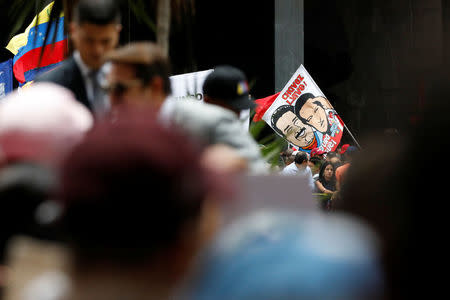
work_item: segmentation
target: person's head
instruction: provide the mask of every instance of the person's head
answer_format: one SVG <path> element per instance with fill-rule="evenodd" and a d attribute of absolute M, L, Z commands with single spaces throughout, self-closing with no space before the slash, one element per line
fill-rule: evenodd
<path fill-rule="evenodd" d="M 140 41 L 138 42 L 133 42 L 125 46 L 116 49 L 108 53 L 105 59 L 112 63 L 111 69 L 108 75 L 108 90 L 111 102 L 112 108 L 122 105 L 151 105 L 158 108 L 171 92 L 170 79 L 169 80 L 170 66 L 168 58 L 155 43 L 147 41 Z"/>
<path fill-rule="evenodd" d="M 320 132 L 327 133 L 329 129 L 329 125 L 328 120 L 326 113 L 327 106 L 327 102 L 325 98 L 320 96 L 316 98 L 313 94 L 307 93 L 300 95 L 295 104 L 295 114 L 305 123 L 310 125 Z"/>
<path fill-rule="evenodd" d="M 342 165 L 342 162 L 339 157 L 335 156 L 336 157 L 331 157 L 329 160 L 335 167 L 336 168 Z"/>
<path fill-rule="evenodd" d="M 79 0 L 75 6 L 73 12 L 72 21 L 70 24 L 70 36 L 76 50 L 78 50 L 83 61 L 89 68 L 96 70 L 103 64 L 103 57 L 107 51 L 114 49 L 117 45 L 119 41 L 119 36 L 121 29 L 121 16 L 118 4 L 116 0 Z"/>
<path fill-rule="evenodd" d="M 319 172 L 319 179 L 323 179 L 328 182 L 335 180 L 335 170 L 334 166 L 331 162 L 327 161 L 322 164 L 322 165 Z"/>
<path fill-rule="evenodd" d="M 284 163 L 286 166 L 290 164 L 294 161 L 295 155 L 293 155 L 293 152 L 295 152 L 291 149 L 289 148 L 287 149 L 281 153 L 281 158 L 282 158 Z"/>
<path fill-rule="evenodd" d="M 351 144 L 343 144 L 342 146 L 338 147 L 338 151 L 341 156 L 342 158 L 344 154 L 347 150 L 350 145 Z"/>
<path fill-rule="evenodd" d="M 78 102 L 71 91 L 54 83 L 38 82 L 24 90 L 12 92 L 0 101 L 0 166 L 16 162 L 36 162 L 54 167 L 60 163 L 64 156 L 71 147 L 78 142 L 91 127 L 93 123 L 93 117 L 86 107 Z"/>
<path fill-rule="evenodd" d="M 319 215 L 310 215 L 270 209 L 254 212 L 238 219 L 222 231 L 205 250 L 199 258 L 199 263 L 188 285 L 185 299 L 208 300 L 212 299 L 219 300 L 243 300 L 256 299 L 260 300 L 315 299 L 382 299 L 383 283 L 380 267 L 377 260 L 376 245 L 373 239 L 373 233 L 361 222 L 343 215 L 333 214 L 325 218 Z"/>
<path fill-rule="evenodd" d="M 56 175 L 52 170 L 38 164 L 21 162 L 22 163 L 14 163 L 0 169 L 0 222 L 2 229 L 0 236 L 0 265 L 5 264 L 6 245 L 12 236 L 19 235 L 33 236 L 38 233 L 35 217 L 36 209 L 41 203 L 47 200 L 56 185 L 57 180 Z"/>
<path fill-rule="evenodd" d="M 329 161 L 334 157 L 337 157 L 338 156 L 336 152 L 335 151 L 332 151 L 328 152 L 326 156 L 326 160 Z"/>
<path fill-rule="evenodd" d="M 357 147 L 353 146 L 349 146 L 346 150 L 343 155 L 343 160 L 346 162 L 351 162 L 353 159 L 358 153 L 359 152 Z"/>
<path fill-rule="evenodd" d="M 62 168 L 60 188 L 57 195 L 64 212 L 60 220 L 61 227 L 69 238 L 68 245 L 73 249 L 76 258 L 75 273 L 82 276 L 83 272 L 98 265 L 107 266 L 118 272 L 136 268 L 142 271 L 160 272 L 162 283 L 170 277 L 175 280 L 182 276 L 197 248 L 208 238 L 215 226 L 210 214 L 211 202 L 205 199 L 218 191 L 217 186 L 225 183 L 215 174 L 201 165 L 201 151 L 185 136 L 158 123 L 151 112 L 139 110 L 128 110 L 115 119 L 98 123 L 86 137 L 68 156 Z"/>
<path fill-rule="evenodd" d="M 317 174 L 319 171 L 323 162 L 323 161 L 320 157 L 316 156 L 312 156 L 309 160 L 308 162 L 308 166 L 309 166 L 313 174 Z"/>
<path fill-rule="evenodd" d="M 271 123 L 272 127 L 276 132 L 282 136 L 288 141 L 293 144 L 304 149 L 312 149 L 317 143 L 313 130 L 310 126 L 305 124 L 295 115 L 294 111 L 294 107 L 289 105 L 282 105 L 276 109 L 271 118 Z"/>
<path fill-rule="evenodd" d="M 450 86 L 448 82 L 448 67 L 443 65 L 443 69 L 433 70 L 434 74 L 425 82 L 422 95 L 424 106 L 418 113 L 415 122 L 403 131 L 401 136 L 394 137 L 386 136 L 378 137 L 370 143 L 365 142 L 360 156 L 355 158 L 349 171 L 343 188 L 340 202 L 336 203 L 336 209 L 358 216 L 374 228 L 380 236 L 383 253 L 382 262 L 388 285 L 388 299 L 411 298 L 419 294 L 426 295 L 430 298 L 437 298 L 446 291 L 446 278 L 423 275 L 435 272 L 448 255 L 447 247 L 442 247 L 441 239 L 447 234 L 447 222 L 448 209 L 446 187 L 449 176 L 436 176 L 437 167 L 426 159 L 422 159 L 425 149 L 427 157 L 445 157 L 450 145 L 450 139 L 443 137 L 450 129 L 447 116 L 450 109 Z M 428 147 L 424 147 L 425 141 L 433 143 Z"/>
<path fill-rule="evenodd" d="M 305 166 L 306 168 L 309 159 L 308 158 L 308 154 L 306 152 L 300 151 L 295 155 L 294 162 L 299 166 Z"/>
<path fill-rule="evenodd" d="M 324 159 L 323 158 L 326 153 L 326 152 L 317 147 L 315 148 L 313 148 L 310 153 L 311 157 L 319 157 L 320 159 Z"/>
<path fill-rule="evenodd" d="M 237 114 L 239 114 L 241 110 L 255 108 L 255 103 L 250 100 L 248 83 L 245 74 L 240 70 L 231 66 L 224 65 L 216 67 L 213 72 L 209 74 L 205 80 L 203 86 L 204 102 L 220 106 L 233 111 Z"/>

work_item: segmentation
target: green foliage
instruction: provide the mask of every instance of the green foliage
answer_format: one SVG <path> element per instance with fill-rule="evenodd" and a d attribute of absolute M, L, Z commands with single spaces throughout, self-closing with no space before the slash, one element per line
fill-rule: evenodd
<path fill-rule="evenodd" d="M 129 3 L 130 7 L 133 12 L 135 16 L 137 21 L 142 24 L 144 24 L 151 30 L 155 33 L 156 33 L 156 26 L 154 22 L 151 19 L 147 11 L 148 10 L 144 1 L 145 0 L 130 0 Z"/>
<path fill-rule="evenodd" d="M 25 27 L 31 22 L 35 12 L 35 3 L 28 0 L 16 0 L 12 2 L 8 12 L 8 17 L 12 22 L 9 38 L 10 39 L 15 35 L 19 33 Z"/>
<path fill-rule="evenodd" d="M 260 137 L 263 131 L 267 125 L 263 120 L 258 122 L 251 122 L 249 131 L 252 136 L 257 142 L 261 147 L 261 151 L 262 155 L 266 161 L 270 163 L 273 168 L 279 165 L 280 161 L 280 153 L 286 146 L 286 141 L 280 137 L 274 132 L 266 136 Z"/>

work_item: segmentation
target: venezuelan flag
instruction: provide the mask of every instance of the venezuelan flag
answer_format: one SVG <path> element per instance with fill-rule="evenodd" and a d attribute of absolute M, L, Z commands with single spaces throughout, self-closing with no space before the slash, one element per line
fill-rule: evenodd
<path fill-rule="evenodd" d="M 37 74 L 41 73 L 53 68 L 65 59 L 67 52 L 67 37 L 64 33 L 64 16 L 62 13 L 56 21 L 50 22 L 50 15 L 54 2 L 51 2 L 37 15 L 26 29 L 24 33 L 18 34 L 11 39 L 6 48 L 14 54 L 13 65 L 13 73 L 21 86 L 35 78 Z M 44 38 L 47 32 L 47 39 Z"/>

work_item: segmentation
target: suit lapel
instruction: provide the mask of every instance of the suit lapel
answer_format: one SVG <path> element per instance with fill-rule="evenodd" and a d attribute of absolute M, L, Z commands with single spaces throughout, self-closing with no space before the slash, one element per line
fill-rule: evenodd
<path fill-rule="evenodd" d="M 81 71 L 72 55 L 68 60 L 68 68 L 71 72 L 71 88 L 72 90 L 75 94 L 76 98 L 85 105 L 91 110 L 92 110 L 92 108 L 91 104 L 88 99 L 85 85 Z"/>

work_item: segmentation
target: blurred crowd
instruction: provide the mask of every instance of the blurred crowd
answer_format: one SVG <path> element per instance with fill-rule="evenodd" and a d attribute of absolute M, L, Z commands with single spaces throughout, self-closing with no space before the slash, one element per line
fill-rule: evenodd
<path fill-rule="evenodd" d="M 80 0 L 74 10 L 69 32 L 75 51 L 60 67 L 40 75 L 30 87 L 13 92 L 0 101 L 0 199 L 1 203 L 0 282 L 2 299 L 64 300 L 153 299 L 404 299 L 426 289 L 430 296 L 439 291 L 415 284 L 422 279 L 428 265 L 437 261 L 430 253 L 436 231 L 427 230 L 429 222 L 417 230 L 413 225 L 429 216 L 433 223 L 446 218 L 433 218 L 429 201 L 445 200 L 435 194 L 446 188 L 430 182 L 437 179 L 430 163 L 423 155 L 426 144 L 429 157 L 442 157 L 448 142 L 442 135 L 448 125 L 444 121 L 450 91 L 445 83 L 432 82 L 424 97 L 432 104 L 431 109 L 424 108 L 412 131 L 401 133 L 393 128 L 362 143 L 364 149 L 348 144 L 341 145 L 333 152 L 324 152 L 316 147 L 309 153 L 287 149 L 280 153 L 278 166 L 271 168 L 261 154 L 260 147 L 238 119 L 241 110 L 254 108 L 245 74 L 233 66 L 217 66 L 203 83 L 204 101 L 171 99 L 170 61 L 154 42 L 142 41 L 119 46 L 120 12 L 114 0 Z M 234 219 L 224 213 L 227 203 L 239 198 L 238 182 L 244 176 L 289 176 L 299 181 L 294 201 L 313 196 L 318 205 L 313 209 L 294 211 L 281 206 L 275 209 L 254 209 Z M 280 189 L 278 197 L 289 197 Z M 268 199 L 276 204 L 281 199 Z"/>

